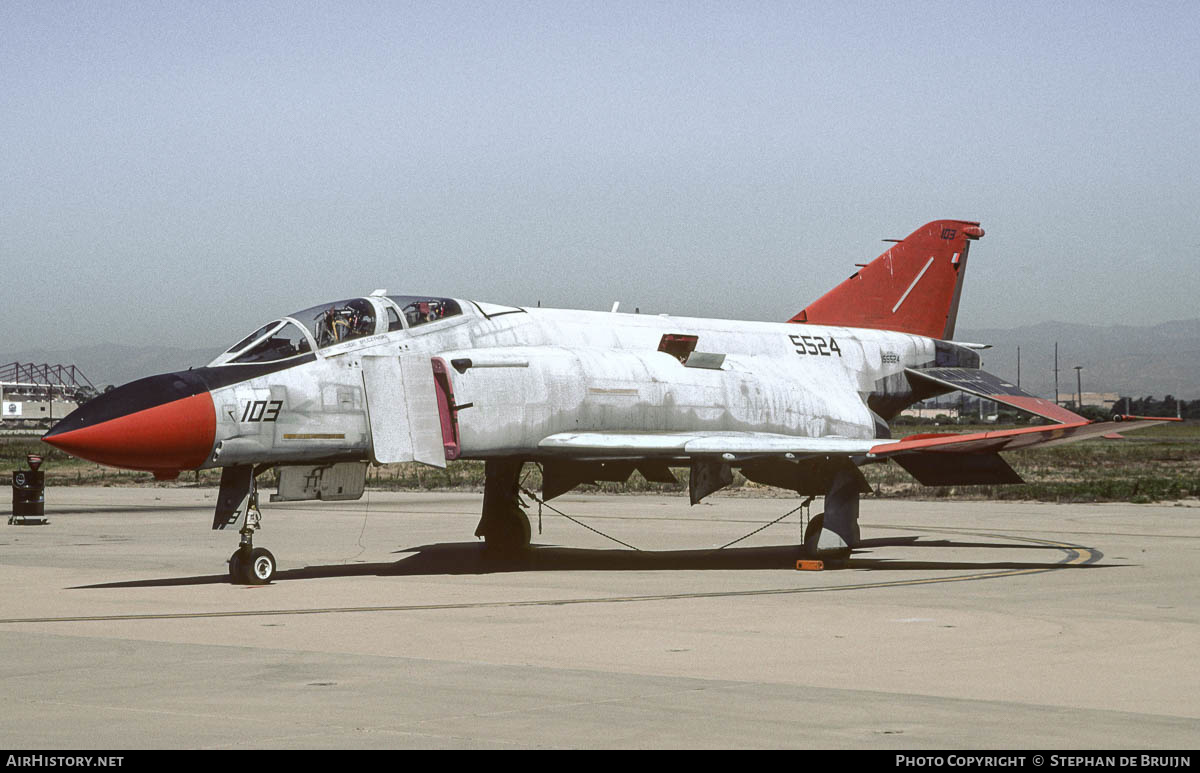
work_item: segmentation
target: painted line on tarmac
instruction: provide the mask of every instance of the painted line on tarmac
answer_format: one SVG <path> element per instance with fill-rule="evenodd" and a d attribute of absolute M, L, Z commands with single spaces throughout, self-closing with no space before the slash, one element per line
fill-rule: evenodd
<path fill-rule="evenodd" d="M 1033 572 L 1051 571 L 1069 566 L 1086 565 L 1097 561 L 1104 556 L 1100 551 L 1071 543 L 996 533 L 975 529 L 917 526 L 876 526 L 872 528 L 909 532 L 918 531 L 937 533 L 955 534 L 998 539 L 1009 539 L 1061 549 L 1068 553 L 1067 558 L 1053 566 L 1028 571 Z"/>
<path fill-rule="evenodd" d="M 811 587 L 622 596 L 506 601 L 352 607 L 323 607 L 319 608 L 109 615 L 0 619 L 0 624 L 203 619 L 212 618 L 263 617 L 275 616 L 452 610 L 578 605 L 582 604 L 623 603 L 782 595 L 895 588 L 1004 578 L 1045 573 L 1094 563 L 1104 556 L 1100 551 L 1080 545 L 1027 537 L 971 531 L 970 535 L 1027 542 L 1060 549 L 1067 553 L 1061 561 L 1048 566 L 892 581 Z M 898 530 L 960 534 L 969 533 L 960 530 L 932 527 L 886 527 Z"/>

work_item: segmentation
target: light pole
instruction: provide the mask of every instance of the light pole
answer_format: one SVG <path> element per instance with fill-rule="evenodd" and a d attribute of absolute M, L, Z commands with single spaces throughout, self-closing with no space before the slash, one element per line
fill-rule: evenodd
<path fill-rule="evenodd" d="M 1077 392 L 1076 411 L 1082 410 L 1081 370 L 1084 368 L 1081 366 L 1073 366 L 1077 373 Z"/>
<path fill-rule="evenodd" d="M 1054 368 L 1053 368 L 1055 383 L 1055 402 L 1056 406 L 1060 404 L 1059 379 L 1058 345 L 1055 341 L 1054 352 Z"/>

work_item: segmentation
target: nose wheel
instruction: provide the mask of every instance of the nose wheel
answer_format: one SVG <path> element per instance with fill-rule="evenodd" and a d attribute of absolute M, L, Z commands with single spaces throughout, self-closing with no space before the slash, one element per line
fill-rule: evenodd
<path fill-rule="evenodd" d="M 232 555 L 229 560 L 229 572 L 231 581 L 238 584 L 255 585 L 268 584 L 274 576 L 277 566 L 275 558 L 271 552 L 264 548 L 250 548 L 240 547 Z"/>

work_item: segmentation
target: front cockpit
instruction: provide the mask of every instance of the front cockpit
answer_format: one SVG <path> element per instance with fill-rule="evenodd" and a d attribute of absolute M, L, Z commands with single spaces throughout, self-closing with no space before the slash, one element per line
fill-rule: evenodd
<path fill-rule="evenodd" d="M 210 366 L 268 363 L 307 356 L 311 358 L 315 352 L 354 340 L 379 334 L 412 329 L 462 315 L 462 307 L 454 299 L 428 296 L 391 296 L 381 293 L 366 297 L 356 298 L 318 305 L 270 322 L 244 338 L 211 362 Z"/>

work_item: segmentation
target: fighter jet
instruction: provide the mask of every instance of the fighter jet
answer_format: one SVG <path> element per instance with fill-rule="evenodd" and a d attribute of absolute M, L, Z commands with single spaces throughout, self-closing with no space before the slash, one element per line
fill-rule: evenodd
<path fill-rule="evenodd" d="M 523 466 L 532 462 L 542 467 L 544 502 L 591 481 L 626 481 L 635 470 L 651 481 L 675 481 L 672 468 L 688 468 L 692 504 L 731 483 L 734 468 L 753 481 L 824 498 L 824 513 L 812 518 L 801 549 L 812 556 L 845 557 L 860 543 L 859 500 L 870 489 L 861 467 L 895 461 L 923 484 L 939 486 L 1022 482 L 999 452 L 1070 442 L 1160 422 L 1135 416 L 1094 423 L 980 369 L 979 345 L 952 340 L 970 247 L 985 234 L 976 221 L 940 220 L 922 226 L 784 323 L 507 306 L 428 295 L 389 295 L 386 290 L 308 308 L 269 322 L 242 339 L 204 367 L 140 379 L 99 396 L 66 417 L 44 436 L 45 442 L 85 459 L 174 479 L 184 470 L 223 469 L 213 529 L 242 523 L 228 570 L 234 583 L 267 584 L 276 572 L 276 557 L 252 541 L 262 521 L 256 479 L 271 469 L 278 471 L 276 501 L 356 499 L 363 493 L 368 465 L 411 461 L 442 468 L 452 459 L 484 460 L 485 490 L 477 535 L 489 552 L 508 553 L 530 548 L 530 525 L 518 491 Z M 1053 424 L 1001 431 L 892 438 L 888 422 L 918 400 L 960 390 L 1048 418 Z"/>

